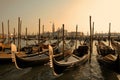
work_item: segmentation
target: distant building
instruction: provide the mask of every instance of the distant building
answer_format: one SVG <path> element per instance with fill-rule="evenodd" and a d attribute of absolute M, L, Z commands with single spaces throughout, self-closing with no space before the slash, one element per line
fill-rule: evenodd
<path fill-rule="evenodd" d="M 46 32 L 44 33 L 44 37 L 49 38 L 50 37 L 55 38 L 59 38 L 57 37 L 62 38 L 63 36 L 63 29 L 61 29 L 63 28 L 59 29 L 56 31 L 50 32 Z M 69 32 L 66 30 L 64 30 L 64 36 L 67 38 L 75 38 L 76 36 L 76 32 Z M 83 37 L 84 35 L 84 33 L 82 32 L 77 32 L 77 37 L 80 38 L 78 37 Z"/>
<path fill-rule="evenodd" d="M 68 35 L 70 37 L 76 37 L 76 32 L 69 32 Z M 81 37 L 85 35 L 84 34 L 83 32 L 77 32 L 77 37 Z"/>
<path fill-rule="evenodd" d="M 59 29 L 52 34 L 54 34 L 53 37 L 59 37 L 59 38 L 63 37 L 63 28 L 62 28 L 60 29 Z M 68 34 L 67 30 L 64 30 L 64 36 L 67 36 Z"/>

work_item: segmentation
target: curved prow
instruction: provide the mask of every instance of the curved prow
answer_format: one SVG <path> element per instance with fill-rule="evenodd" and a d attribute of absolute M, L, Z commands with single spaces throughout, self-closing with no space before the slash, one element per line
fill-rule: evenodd
<path fill-rule="evenodd" d="M 17 48 L 15 44 L 12 43 L 11 46 L 11 51 L 12 55 L 11 53 L 12 62 L 15 62 L 15 52 L 17 52 Z"/>
<path fill-rule="evenodd" d="M 12 62 L 14 62 L 17 69 L 22 69 L 17 66 L 16 57 L 15 53 L 17 52 L 17 48 L 15 44 L 12 43 L 11 46 L 11 54 Z"/>
<path fill-rule="evenodd" d="M 54 71 L 53 58 L 53 49 L 51 45 L 49 45 L 49 54 L 50 62 L 50 66 L 53 70 L 53 74 L 56 75 L 57 75 Z"/>
<path fill-rule="evenodd" d="M 49 51 L 50 63 L 50 67 L 53 67 L 53 59 L 52 61 L 53 57 L 53 49 L 51 45 L 49 45 Z"/>

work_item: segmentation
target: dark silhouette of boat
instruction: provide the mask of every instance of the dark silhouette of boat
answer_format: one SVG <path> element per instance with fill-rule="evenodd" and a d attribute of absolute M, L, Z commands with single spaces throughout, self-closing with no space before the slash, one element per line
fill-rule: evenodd
<path fill-rule="evenodd" d="M 45 51 L 34 54 L 27 55 L 23 57 L 22 58 L 17 56 L 17 54 L 19 54 L 19 51 L 18 53 L 16 52 L 13 51 L 12 54 L 13 58 L 16 68 L 20 69 L 29 67 L 33 67 L 39 65 L 43 65 L 49 62 L 49 56 L 48 51 Z M 61 56 L 62 54 L 57 52 L 57 54 L 54 54 L 54 57 Z"/>
<path fill-rule="evenodd" d="M 82 65 L 86 62 L 87 62 L 89 57 L 88 50 L 88 46 L 84 45 L 80 46 L 79 45 L 78 49 L 74 50 L 71 48 L 67 50 L 64 51 L 64 55 L 56 58 L 54 57 L 53 56 L 53 50 L 51 46 L 49 46 L 49 50 L 50 60 L 50 68 L 51 66 L 55 75 L 59 75 L 70 69 L 74 67 L 76 67 L 80 65 Z M 81 48 L 85 50 L 81 51 Z M 84 52 L 86 53 L 83 53 Z"/>
<path fill-rule="evenodd" d="M 111 70 L 115 71 L 115 70 L 117 67 L 116 63 L 117 61 L 118 55 L 116 53 L 115 49 L 114 49 L 110 46 L 105 45 L 103 42 L 99 41 L 97 45 L 96 44 L 98 54 L 97 57 L 97 61 L 99 62 L 100 66 L 105 67 Z"/>

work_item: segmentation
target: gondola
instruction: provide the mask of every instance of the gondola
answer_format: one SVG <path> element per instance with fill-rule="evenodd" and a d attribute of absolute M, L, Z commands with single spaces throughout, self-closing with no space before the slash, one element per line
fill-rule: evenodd
<path fill-rule="evenodd" d="M 63 57 L 59 57 L 55 58 L 51 55 L 53 55 L 53 50 L 51 46 L 49 44 L 49 48 L 50 62 L 50 67 L 52 68 L 53 72 L 55 75 L 59 75 L 62 74 L 68 70 L 69 70 L 74 67 L 76 67 L 83 64 L 88 61 L 89 56 L 88 51 L 88 46 L 84 45 L 80 46 L 79 47 L 78 49 L 74 50 L 71 48 L 67 50 L 64 51 L 64 53 Z M 83 48 L 87 50 L 84 50 L 87 52 L 83 53 L 82 52 L 82 56 L 80 50 L 81 48 L 85 47 Z M 64 55 L 67 54 L 69 55 Z"/>
<path fill-rule="evenodd" d="M 1 51 L 0 54 L 0 64 L 5 64 L 12 63 L 12 59 L 11 55 L 12 57 L 11 50 L 7 50 L 9 51 Z M 29 52 L 25 52 L 21 51 L 23 52 L 18 52 L 20 53 L 16 55 L 20 58 L 27 56 L 36 55 L 36 53 L 34 54 L 30 54 Z M 39 51 L 39 54 L 43 53 L 43 51 L 41 51 L 40 53 Z M 48 52 L 48 50 L 44 51 L 44 52 Z M 26 55 L 26 53 L 27 53 L 27 54 Z M 38 54 L 38 53 L 37 53 L 37 54 Z"/>
<path fill-rule="evenodd" d="M 97 53 L 98 53 L 97 57 L 97 61 L 98 61 L 101 67 L 105 67 L 113 71 L 115 71 L 115 70 L 117 66 L 116 67 L 116 62 L 118 55 L 116 53 L 115 49 L 110 46 L 105 45 L 103 42 L 99 41 L 97 45 L 96 44 L 97 49 Z"/>
<path fill-rule="evenodd" d="M 17 53 L 17 57 L 21 58 L 27 56 L 31 56 L 35 55 L 35 56 L 39 54 L 41 54 L 47 52 L 48 52 L 47 45 L 45 45 L 41 48 L 43 49 L 45 49 L 41 51 L 41 50 L 38 52 L 39 51 L 35 52 L 33 51 L 32 53 L 31 50 L 27 49 L 29 50 L 24 51 L 20 51 L 18 55 Z M 0 64 L 9 64 L 7 63 L 11 64 L 12 62 L 12 56 L 11 58 L 12 54 L 11 56 L 11 50 L 6 50 L 4 51 L 0 51 Z M 57 50 L 55 48 L 58 46 L 54 46 L 54 49 Z M 0 49 L 2 50 L 2 48 Z M 31 47 L 32 49 L 32 46 Z"/>
<path fill-rule="evenodd" d="M 30 55 L 28 55 L 21 58 L 21 57 L 18 57 L 17 54 L 20 54 L 14 51 L 12 52 L 12 56 L 14 56 L 12 57 L 15 64 L 16 68 L 18 68 L 18 69 L 23 69 L 28 67 L 34 67 L 34 66 L 41 65 L 45 64 L 49 62 L 49 55 L 48 55 L 48 52 L 44 51 L 44 52 L 36 53 L 36 54 L 30 54 Z M 56 57 L 62 55 L 62 54 L 57 52 L 57 54 L 54 55 L 54 57 Z M 15 48 L 15 47 L 12 47 L 12 48 Z M 16 53 L 17 53 L 17 54 Z"/>
<path fill-rule="evenodd" d="M 119 73 L 120 75 L 120 45 L 118 41 L 115 41 L 113 40 L 111 41 L 112 45 L 116 51 L 117 55 L 117 58 L 115 62 L 115 72 Z"/>

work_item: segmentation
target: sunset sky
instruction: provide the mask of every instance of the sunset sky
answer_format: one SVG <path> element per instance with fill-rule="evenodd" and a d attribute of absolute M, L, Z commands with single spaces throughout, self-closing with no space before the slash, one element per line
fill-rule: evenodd
<path fill-rule="evenodd" d="M 75 31 L 75 26 L 78 25 L 78 31 L 81 31 L 85 33 L 89 32 L 89 18 L 90 14 L 92 17 L 92 21 L 96 22 L 95 23 L 95 32 L 108 32 L 109 24 L 109 22 L 111 22 L 111 26 L 112 32 L 120 32 L 120 0 L 0 0 L 0 27 L 2 27 L 2 21 L 4 22 L 5 32 L 6 34 L 7 32 L 7 21 L 9 18 L 10 22 L 10 32 L 14 32 L 13 31 L 14 26 L 17 30 L 18 21 L 18 17 L 21 17 L 22 23 L 22 32 L 25 32 L 25 29 L 27 26 L 29 34 L 30 33 L 37 33 L 38 31 L 38 20 L 40 17 L 41 21 L 42 26 L 44 23 L 45 27 L 45 31 L 52 31 L 51 28 L 53 22 L 55 24 L 55 28 L 56 30 L 59 26 L 60 28 L 62 24 L 65 24 L 65 29 L 69 31 Z M 2 32 L 1 29 L 3 28 L 0 28 L 0 33 Z"/>

